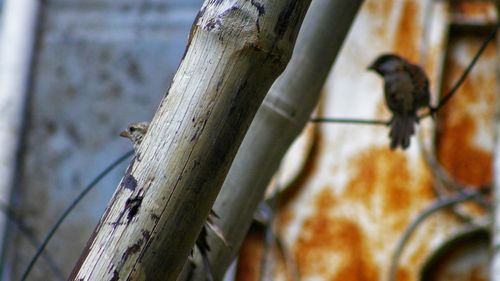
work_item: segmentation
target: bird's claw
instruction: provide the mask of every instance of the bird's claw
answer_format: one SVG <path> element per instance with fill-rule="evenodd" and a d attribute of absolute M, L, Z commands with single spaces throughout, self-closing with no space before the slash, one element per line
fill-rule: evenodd
<path fill-rule="evenodd" d="M 429 113 L 432 119 L 435 120 L 436 118 L 436 116 L 438 109 L 437 107 L 429 106 Z"/>

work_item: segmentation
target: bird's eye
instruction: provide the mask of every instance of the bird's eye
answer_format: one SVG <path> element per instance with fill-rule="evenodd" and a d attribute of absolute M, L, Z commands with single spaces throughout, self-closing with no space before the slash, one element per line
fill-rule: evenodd
<path fill-rule="evenodd" d="M 134 127 L 130 127 L 129 130 L 131 132 L 135 132 L 137 129 Z"/>

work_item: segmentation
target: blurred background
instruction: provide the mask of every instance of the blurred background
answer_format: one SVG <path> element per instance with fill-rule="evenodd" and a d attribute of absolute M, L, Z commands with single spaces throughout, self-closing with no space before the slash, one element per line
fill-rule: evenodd
<path fill-rule="evenodd" d="M 201 5 L 202 0 L 89 0 L 82 1 L 76 0 L 10 0 L 2 2 L 2 17 L 0 95 L 0 143 L 9 145 L 0 147 L 2 166 L 2 203 L 11 202 L 29 232 L 40 242 L 66 208 L 90 181 L 109 164 L 132 148 L 129 140 L 119 137 L 119 133 L 131 122 L 150 120 L 169 86 L 185 48 L 190 27 Z M 54 271 L 56 266 L 66 278 L 70 272 L 118 183 L 128 162 L 124 162 L 101 182 L 77 207 L 59 230 L 47 250 L 54 263 L 49 265 L 46 258 L 40 258 L 28 280 L 59 280 Z M 18 280 L 35 252 L 32 244 L 14 224 L 8 224 L 2 263 L 3 280 Z"/>
<path fill-rule="evenodd" d="M 40 242 L 65 209 L 92 179 L 111 163 L 132 148 L 128 140 L 118 137 L 130 122 L 150 120 L 169 86 L 183 53 L 191 25 L 203 0 L 0 0 L 0 210 L 0 237 L 3 243 L 0 253 L 1 280 L 19 280 Z M 305 280 L 386 280 L 399 239 L 410 223 L 437 200 L 453 196 L 452 181 L 473 191 L 492 184 L 495 105 L 498 93 L 498 42 L 489 45 L 465 84 L 434 121 L 429 118 L 421 122 L 421 144 L 413 137 L 410 150 L 393 152 L 388 149 L 387 127 L 381 126 L 317 123 L 309 125 L 299 141 L 289 152 L 281 168 L 284 176 L 275 209 L 276 220 L 271 228 L 281 245 L 265 252 L 265 228 L 254 226 L 243 247 L 236 270 L 237 280 L 293 280 L 296 271 Z M 424 67 L 430 78 L 434 103 L 453 86 L 497 20 L 497 12 L 493 2 L 469 0 L 365 0 L 327 81 L 315 116 L 387 120 L 380 79 L 365 68 L 378 55 L 384 52 L 395 52 Z M 422 225 L 406 246 L 396 269 L 398 280 L 487 280 L 489 236 L 484 223 L 487 207 L 471 202 L 459 208 L 440 212 Z M 28 280 L 66 280 L 113 193 L 127 165 L 127 161 L 114 170 L 89 193 L 62 225 L 33 269 Z M 261 274 L 263 255 L 269 255 L 273 262 L 268 278 Z M 434 172 L 442 168 L 452 179 L 440 194 L 437 190 L 444 178 Z"/>

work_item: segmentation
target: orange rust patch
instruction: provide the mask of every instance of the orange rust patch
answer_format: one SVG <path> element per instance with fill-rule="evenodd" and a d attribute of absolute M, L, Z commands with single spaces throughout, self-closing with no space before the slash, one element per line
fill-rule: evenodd
<path fill-rule="evenodd" d="M 370 252 L 367 248 L 364 238 L 358 226 L 353 222 L 348 220 L 331 218 L 321 214 L 321 209 L 318 209 L 318 215 L 312 217 L 305 221 L 304 226 L 305 231 L 303 231 L 298 239 L 294 250 L 297 262 L 302 275 L 320 274 L 329 280 L 347 281 L 352 280 L 371 280 L 369 281 L 378 280 L 379 275 L 377 267 L 373 264 L 373 259 Z M 339 256 L 339 264 L 333 264 L 329 257 Z"/>
<path fill-rule="evenodd" d="M 418 40 L 420 33 L 420 23 L 417 17 L 419 14 L 419 4 L 412 0 L 404 1 L 404 5 L 396 33 L 394 36 L 395 40 L 394 45 L 394 50 L 411 61 L 414 62 L 418 61 L 419 56 L 418 45 L 419 47 Z"/>
<path fill-rule="evenodd" d="M 461 14 L 478 15 L 482 15 L 486 14 L 492 9 L 494 9 L 493 3 L 489 2 L 484 2 L 476 1 L 472 2 L 468 1 L 455 1 L 454 5 L 452 5 L 453 11 Z"/>
<path fill-rule="evenodd" d="M 391 12 L 393 8 L 394 0 L 380 0 L 376 1 L 364 1 L 364 8 L 366 8 L 367 12 L 371 17 L 375 18 L 381 22 L 373 21 L 377 24 L 373 27 L 375 33 L 381 38 L 387 37 L 386 27 L 388 26 Z"/>
<path fill-rule="evenodd" d="M 462 22 L 460 21 L 471 22 L 483 23 L 486 21 L 495 22 L 495 3 L 488 1 L 452 1 L 454 5 L 451 5 L 452 9 L 452 17 L 455 21 Z"/>
<path fill-rule="evenodd" d="M 399 281 L 405 281 L 412 280 L 411 276 L 408 270 L 404 268 L 398 268 L 396 275 L 396 280 Z"/>
<path fill-rule="evenodd" d="M 320 215 L 326 215 L 329 209 L 334 208 L 338 202 L 338 198 L 331 192 L 332 188 L 326 185 L 316 196 L 314 206 L 320 210 L 321 210 Z M 278 229 L 283 230 L 288 226 L 290 222 L 294 217 L 294 213 L 291 208 L 280 208 L 279 215 L 276 217 Z"/>
<path fill-rule="evenodd" d="M 404 211 L 410 211 L 413 204 L 423 199 L 427 200 L 431 195 L 430 188 L 430 182 L 424 181 L 415 177 L 412 177 L 411 172 L 408 168 L 408 162 L 404 152 L 398 151 L 391 151 L 386 148 L 373 148 L 357 155 L 348 163 L 354 172 L 346 188 L 344 196 L 349 200 L 361 201 L 370 208 L 373 208 L 372 203 L 376 197 L 382 198 L 383 204 L 383 212 L 387 214 L 393 214 L 397 213 L 406 218 L 409 213 Z"/>
<path fill-rule="evenodd" d="M 318 194 L 315 199 L 315 201 L 316 201 L 314 205 L 323 212 L 324 212 L 333 207 L 337 204 L 338 200 L 333 194 L 332 191 L 331 193 L 332 188 L 325 186 Z"/>
<path fill-rule="evenodd" d="M 377 1 L 365 1 L 365 6 L 369 13 L 375 14 L 378 18 L 379 17 L 387 19 L 391 13 L 394 0 L 381 0 Z"/>
<path fill-rule="evenodd" d="M 463 182 L 472 185 L 486 185 L 492 182 L 492 152 L 478 147 L 473 141 L 479 129 L 485 130 L 482 126 L 487 125 L 487 136 L 493 138 L 493 130 L 492 121 L 494 114 L 494 105 L 496 96 L 495 59 L 495 46 L 490 44 L 475 68 L 455 95 L 441 111 L 438 118 L 437 151 L 438 159 L 451 175 Z M 446 93 L 448 92 L 465 68 L 464 62 L 457 62 L 455 57 L 463 54 L 459 50 L 465 51 L 468 58 L 472 58 L 482 40 L 482 36 L 464 36 L 449 43 L 452 48 L 446 62 L 446 70 L 443 85 Z M 476 107 L 476 110 L 471 110 L 470 107 Z"/>
<path fill-rule="evenodd" d="M 480 61 L 484 62 L 488 61 L 492 62 L 492 71 L 496 70 L 496 66 L 494 62 L 496 61 L 497 50 L 496 43 L 493 39 L 486 48 L 481 56 Z M 468 56 L 471 58 L 476 55 L 477 51 L 484 40 L 486 35 L 476 34 L 472 34 L 465 38 L 467 39 L 472 46 L 468 50 Z M 494 82 L 496 78 L 493 74 L 492 78 L 490 75 L 489 78 Z M 486 73 L 491 75 L 493 73 Z M 475 73 L 477 74 L 477 70 Z"/>
<path fill-rule="evenodd" d="M 492 155 L 488 152 L 476 148 L 472 142 L 476 132 L 476 124 L 472 116 L 463 115 L 458 122 L 448 122 L 448 117 L 443 117 L 440 121 L 437 137 L 437 154 L 439 161 L 448 172 L 454 177 L 465 183 L 473 185 L 479 185 L 491 183 Z"/>
<path fill-rule="evenodd" d="M 285 229 L 287 225 L 289 225 L 292 220 L 294 217 L 294 212 L 289 208 L 283 207 L 285 208 L 279 208 L 278 211 L 279 212 L 275 219 L 276 220 L 277 228 L 281 230 L 281 229 Z"/>
<path fill-rule="evenodd" d="M 250 232 L 245 239 L 241 247 L 236 271 L 237 281 L 250 281 L 259 280 L 260 273 L 261 267 L 259 262 L 262 256 L 263 248 L 263 236 L 259 233 L 254 232 Z"/>

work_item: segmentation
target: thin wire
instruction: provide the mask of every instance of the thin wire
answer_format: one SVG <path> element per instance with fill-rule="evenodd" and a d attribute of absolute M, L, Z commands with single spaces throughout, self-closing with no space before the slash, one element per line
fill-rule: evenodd
<path fill-rule="evenodd" d="M 475 191 L 473 192 L 465 192 L 453 198 L 441 199 L 435 202 L 417 216 L 406 229 L 403 234 L 399 240 L 394 253 L 391 263 L 389 271 L 389 281 L 396 281 L 397 269 L 398 264 L 405 245 L 413 233 L 420 224 L 427 218 L 431 215 L 441 210 L 455 205 L 465 201 L 470 200 L 482 195 L 480 191 Z"/>
<path fill-rule="evenodd" d="M 21 234 L 23 234 L 26 238 L 32 245 L 35 249 L 39 248 L 40 243 L 39 242 L 20 218 L 17 217 L 11 207 L 5 204 L 0 203 L 0 208 L 2 212 L 6 215 L 8 219 L 10 219 L 19 230 Z M 43 257 L 46 261 L 49 267 L 53 272 L 58 279 L 62 281 L 66 280 L 63 273 L 57 265 L 53 258 L 47 252 L 43 253 Z"/>
<path fill-rule="evenodd" d="M 432 108 L 429 112 L 419 117 L 424 118 L 430 116 L 434 114 L 440 109 L 450 100 L 460 87 L 463 83 L 474 66 L 484 51 L 489 43 L 494 39 L 497 32 L 500 27 L 500 20 L 496 25 L 494 29 L 489 34 L 480 47 L 473 58 L 460 77 L 449 92 L 444 96 L 436 107 Z M 390 123 L 388 121 L 374 120 L 358 119 L 336 118 L 315 118 L 310 120 L 311 122 L 332 123 L 344 123 L 357 124 L 380 125 L 386 125 Z"/>
<path fill-rule="evenodd" d="M 67 208 L 49 232 L 38 249 L 36 253 L 31 260 L 28 266 L 24 272 L 22 276 L 21 281 L 25 281 L 27 278 L 37 260 L 53 236 L 56 231 L 60 226 L 65 219 L 71 212 L 80 201 L 84 198 L 86 194 L 94 188 L 99 181 L 103 178 L 116 167 L 132 155 L 134 154 L 134 150 L 131 150 L 126 153 L 116 160 L 102 171 L 97 177 L 93 179 Z"/>
<path fill-rule="evenodd" d="M 500 20 L 493 30 L 483 42 L 476 54 L 453 87 L 446 96 L 442 99 L 438 105 L 434 110 L 436 112 L 446 104 L 456 92 L 463 82 L 484 51 L 489 43 L 494 39 L 497 31 L 500 27 Z"/>
<path fill-rule="evenodd" d="M 342 123 L 357 124 L 378 125 L 386 125 L 386 126 L 390 123 L 389 121 L 381 120 L 376 120 L 358 119 L 338 118 L 313 118 L 309 120 L 311 121 L 309 122 L 324 123 Z"/>

